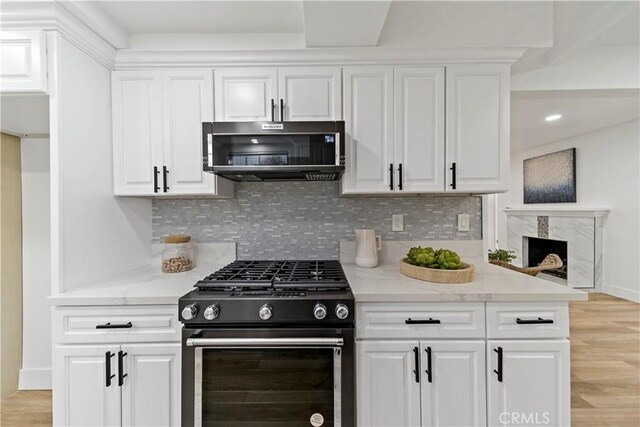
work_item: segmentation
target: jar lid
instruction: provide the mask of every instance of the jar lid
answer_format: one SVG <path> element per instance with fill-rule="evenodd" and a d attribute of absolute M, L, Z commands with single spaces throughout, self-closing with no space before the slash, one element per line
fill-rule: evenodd
<path fill-rule="evenodd" d="M 191 238 L 191 236 L 185 235 L 169 235 L 164 238 L 165 243 L 185 243 L 190 242 Z"/>

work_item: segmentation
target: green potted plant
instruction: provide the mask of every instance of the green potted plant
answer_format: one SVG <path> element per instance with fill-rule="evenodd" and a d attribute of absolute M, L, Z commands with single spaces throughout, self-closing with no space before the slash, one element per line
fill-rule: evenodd
<path fill-rule="evenodd" d="M 509 263 L 517 257 L 514 251 L 512 251 L 501 249 L 497 249 L 493 250 L 488 250 L 488 256 L 489 262 L 493 264 L 500 264 L 500 262 Z"/>

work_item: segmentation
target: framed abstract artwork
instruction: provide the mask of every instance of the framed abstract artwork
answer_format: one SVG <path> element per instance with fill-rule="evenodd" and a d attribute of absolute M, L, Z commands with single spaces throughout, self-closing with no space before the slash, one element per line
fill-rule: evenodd
<path fill-rule="evenodd" d="M 523 160 L 523 168 L 524 204 L 543 203 L 576 203 L 576 149 L 572 148 L 528 159 Z"/>

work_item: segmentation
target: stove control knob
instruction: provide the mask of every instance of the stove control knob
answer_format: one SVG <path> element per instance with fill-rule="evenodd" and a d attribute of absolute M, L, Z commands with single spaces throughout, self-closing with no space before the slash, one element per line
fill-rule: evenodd
<path fill-rule="evenodd" d="M 185 320 L 192 320 L 196 315 L 198 311 L 198 307 L 196 303 L 194 303 L 185 307 L 182 311 L 182 318 Z"/>
<path fill-rule="evenodd" d="M 206 320 L 212 320 L 216 319 L 219 315 L 220 311 L 219 305 L 217 304 L 212 304 L 214 305 L 210 305 L 205 309 L 204 314 L 204 316 Z"/>
<path fill-rule="evenodd" d="M 263 320 L 267 320 L 271 318 L 273 314 L 273 309 L 270 305 L 266 304 L 260 308 L 259 313 L 259 317 Z"/>
<path fill-rule="evenodd" d="M 327 310 L 325 306 L 321 304 L 317 304 L 314 308 L 313 313 L 316 319 L 321 320 L 325 318 L 327 314 Z"/>
<path fill-rule="evenodd" d="M 349 311 L 347 306 L 343 304 L 338 304 L 336 307 L 336 316 L 340 319 L 345 319 L 349 316 Z"/>

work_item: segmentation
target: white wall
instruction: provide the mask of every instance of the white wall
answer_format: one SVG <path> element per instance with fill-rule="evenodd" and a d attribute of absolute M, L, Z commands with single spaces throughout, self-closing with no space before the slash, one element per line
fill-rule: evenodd
<path fill-rule="evenodd" d="M 49 205 L 50 187 L 49 164 L 49 138 L 22 138 L 21 144 L 22 186 L 23 286 L 23 337 L 22 366 L 19 379 L 19 389 L 51 389 L 51 328 L 43 323 L 43 315 L 49 315 L 50 309 L 47 300 L 51 287 L 50 264 L 50 212 Z"/>
<path fill-rule="evenodd" d="M 503 208 L 523 205 L 523 190 L 522 163 L 524 159 L 576 146 L 577 192 L 577 200 L 576 207 L 607 207 L 612 210 L 604 224 L 604 279 L 602 291 L 612 295 L 640 302 L 640 209 L 640 120 L 635 120 L 531 149 L 513 153 L 511 157 L 511 191 L 498 196 L 498 241 L 500 247 L 506 248 L 507 236 L 507 223 Z M 553 205 L 525 205 L 529 207 L 554 206 Z M 570 205 L 562 203 L 563 208 Z"/>
<path fill-rule="evenodd" d="M 51 86 L 51 180 L 52 256 L 52 292 L 63 292 L 83 287 L 99 280 L 149 263 L 151 234 L 151 200 L 136 198 L 117 198 L 113 196 L 111 100 L 110 70 L 58 34 L 52 34 L 48 40 L 49 55 L 54 57 L 49 75 Z"/>

